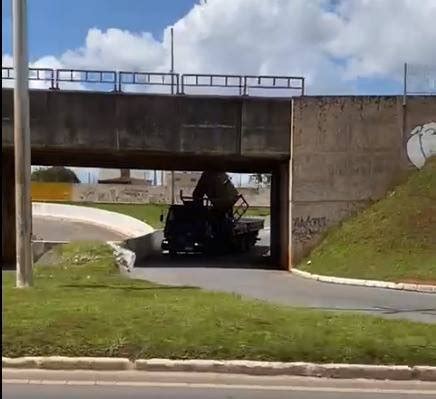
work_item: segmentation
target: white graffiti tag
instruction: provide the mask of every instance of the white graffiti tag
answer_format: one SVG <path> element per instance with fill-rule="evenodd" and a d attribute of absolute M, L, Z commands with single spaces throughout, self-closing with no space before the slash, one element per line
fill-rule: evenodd
<path fill-rule="evenodd" d="M 412 130 L 411 135 L 407 143 L 407 153 L 410 161 L 418 168 L 422 168 L 428 158 L 436 155 L 436 122 L 431 122 L 421 126 L 417 126 Z"/>

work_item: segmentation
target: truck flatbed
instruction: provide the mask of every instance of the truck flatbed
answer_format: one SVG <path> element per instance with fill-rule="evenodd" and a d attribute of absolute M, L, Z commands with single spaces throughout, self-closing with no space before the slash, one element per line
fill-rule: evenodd
<path fill-rule="evenodd" d="M 246 234 L 247 233 L 254 232 L 258 232 L 258 231 L 263 229 L 264 227 L 264 219 L 260 218 L 241 218 L 235 225 L 233 231 L 234 235 Z"/>

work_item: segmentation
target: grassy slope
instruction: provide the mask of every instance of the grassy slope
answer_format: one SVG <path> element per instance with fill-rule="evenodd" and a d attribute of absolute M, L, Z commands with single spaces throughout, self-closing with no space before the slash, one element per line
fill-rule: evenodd
<path fill-rule="evenodd" d="M 166 212 L 169 206 L 161 204 L 122 204 L 100 203 L 75 203 L 75 205 L 88 206 L 124 214 L 131 216 L 151 225 L 153 228 L 161 228 L 164 226 L 160 221 L 160 216 L 162 211 Z M 265 216 L 269 215 L 269 208 L 260 208 L 252 207 L 247 211 L 247 216 Z"/>
<path fill-rule="evenodd" d="M 38 267 L 35 271 L 35 288 L 21 290 L 13 288 L 14 274 L 3 273 L 4 327 L 2 332 L 3 356 L 38 355 L 62 355 L 191 358 L 252 359 L 287 361 L 424 364 L 436 365 L 436 326 L 396 320 L 388 320 L 367 316 L 294 309 L 241 298 L 234 295 L 207 292 L 189 287 L 166 287 L 124 278 L 116 271 L 110 251 L 106 246 L 95 246 L 91 243 L 74 243 L 63 248 L 59 267 Z"/>
<path fill-rule="evenodd" d="M 384 199 L 378 202 L 357 216 L 345 222 L 338 228 L 331 231 L 324 240 L 299 267 L 314 273 L 339 276 L 397 281 L 420 281 L 436 283 L 436 157 L 426 163 L 424 170 L 414 172 L 406 183 L 399 186 Z M 307 264 L 307 259 L 311 259 L 311 265 Z"/>

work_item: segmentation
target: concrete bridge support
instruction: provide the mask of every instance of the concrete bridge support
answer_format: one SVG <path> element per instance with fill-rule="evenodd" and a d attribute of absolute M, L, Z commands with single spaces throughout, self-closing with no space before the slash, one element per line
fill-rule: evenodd
<path fill-rule="evenodd" d="M 270 208 L 271 218 L 271 233 L 270 238 L 271 260 L 273 265 L 285 270 L 289 270 L 289 256 L 290 250 L 289 241 L 290 237 L 289 218 L 289 169 L 289 162 L 282 162 L 272 171 Z"/>
<path fill-rule="evenodd" d="M 15 225 L 15 192 L 14 187 L 15 183 L 14 164 L 14 158 L 12 153 L 3 151 L 2 154 L 2 260 L 2 268 L 15 265 L 16 259 Z"/>

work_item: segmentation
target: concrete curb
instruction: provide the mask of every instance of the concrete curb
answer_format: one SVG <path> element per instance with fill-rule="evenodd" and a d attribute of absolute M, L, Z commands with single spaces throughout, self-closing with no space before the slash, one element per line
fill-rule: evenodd
<path fill-rule="evenodd" d="M 436 381 L 436 367 L 426 366 L 382 365 L 338 364 L 322 364 L 299 362 L 290 363 L 234 360 L 180 360 L 158 359 L 139 359 L 133 362 L 126 358 L 106 358 L 50 356 L 52 357 L 30 357 L 12 358 L 2 357 L 2 368 L 65 370 L 124 370 L 178 372 L 204 372 L 272 376 L 277 375 L 317 377 L 345 379 L 354 379 L 358 378 L 380 380 L 409 380 Z"/>
<path fill-rule="evenodd" d="M 311 273 L 304 271 L 292 267 L 291 272 L 296 275 L 304 278 L 330 283 L 346 285 L 360 286 L 382 288 L 399 290 L 420 292 L 427 293 L 436 293 L 436 285 L 415 284 L 403 283 L 398 283 L 382 281 L 372 280 L 355 279 L 321 275 Z"/>

